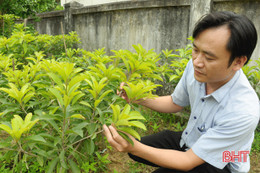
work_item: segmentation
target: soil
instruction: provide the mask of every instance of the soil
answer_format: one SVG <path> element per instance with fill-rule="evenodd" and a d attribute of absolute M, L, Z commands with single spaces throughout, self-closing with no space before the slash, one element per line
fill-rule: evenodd
<path fill-rule="evenodd" d="M 112 173 L 150 173 L 156 169 L 156 168 L 149 166 L 141 164 L 136 164 L 136 162 L 129 158 L 128 154 L 126 153 L 122 153 L 118 152 L 113 149 L 109 151 L 109 155 L 108 159 L 112 162 L 108 165 L 109 171 L 107 172 Z"/>
<path fill-rule="evenodd" d="M 250 158 L 250 160 L 251 168 L 249 173 L 260 173 L 260 153 L 253 153 Z"/>

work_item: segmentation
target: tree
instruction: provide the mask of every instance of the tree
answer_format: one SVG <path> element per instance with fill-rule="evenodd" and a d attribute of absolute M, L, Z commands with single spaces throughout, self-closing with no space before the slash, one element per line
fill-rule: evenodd
<path fill-rule="evenodd" d="M 35 14 L 47 11 L 49 11 L 55 8 L 57 4 L 56 1 L 57 0 L 7 0 L 0 0 L 0 5 L 1 3 L 0 9 L 0 13 L 3 14 L 14 14 L 24 19 L 29 17 L 30 16 L 34 16 Z"/>

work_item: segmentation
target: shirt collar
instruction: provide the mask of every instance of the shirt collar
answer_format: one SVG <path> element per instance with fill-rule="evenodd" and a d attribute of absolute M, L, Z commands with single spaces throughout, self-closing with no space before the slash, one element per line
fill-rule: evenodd
<path fill-rule="evenodd" d="M 240 75 L 241 71 L 236 72 L 235 74 L 230 81 L 229 81 L 218 89 L 212 93 L 208 95 L 204 96 L 204 98 L 207 98 L 212 96 L 218 103 L 225 97 L 223 96 L 226 96 L 229 91 L 234 84 L 237 80 Z M 204 85 L 200 85 L 204 87 L 204 92 L 205 90 L 205 83 L 202 84 Z"/>

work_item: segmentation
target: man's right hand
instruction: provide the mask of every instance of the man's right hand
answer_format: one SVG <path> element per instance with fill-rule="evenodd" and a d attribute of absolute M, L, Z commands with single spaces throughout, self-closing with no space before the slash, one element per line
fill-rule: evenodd
<path fill-rule="evenodd" d="M 118 95 L 125 100 L 126 100 L 127 103 L 131 102 L 130 101 L 124 89 L 123 88 L 123 87 L 125 84 L 123 81 L 120 85 L 119 90 L 117 90 L 117 95 Z"/>

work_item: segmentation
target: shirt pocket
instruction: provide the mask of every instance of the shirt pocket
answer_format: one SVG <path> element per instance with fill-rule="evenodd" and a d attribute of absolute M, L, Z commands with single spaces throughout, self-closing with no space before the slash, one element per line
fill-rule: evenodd
<path fill-rule="evenodd" d="M 206 133 L 207 131 L 206 125 L 204 122 L 202 125 L 201 123 L 198 127 L 197 125 L 197 131 L 202 135 Z"/>

